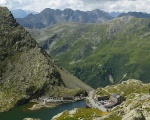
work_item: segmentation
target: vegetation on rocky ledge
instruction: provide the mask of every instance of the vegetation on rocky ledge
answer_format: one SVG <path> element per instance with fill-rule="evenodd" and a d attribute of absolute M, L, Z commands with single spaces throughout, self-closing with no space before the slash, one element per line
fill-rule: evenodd
<path fill-rule="evenodd" d="M 102 112 L 99 110 L 91 108 L 77 109 L 72 110 L 70 111 L 66 111 L 53 117 L 53 120 L 61 120 L 67 118 L 70 120 L 73 120 L 81 118 L 81 119 L 86 120 L 127 120 L 149 120 L 150 116 L 150 93 L 149 95 L 150 84 L 145 84 L 138 80 L 128 80 L 126 81 L 125 81 L 120 84 L 109 86 L 108 86 L 104 88 L 98 88 L 95 92 L 95 94 L 99 95 L 99 93 L 107 92 L 110 93 L 115 92 L 119 94 L 120 94 L 126 98 L 126 100 L 119 105 L 113 108 L 107 112 Z"/>

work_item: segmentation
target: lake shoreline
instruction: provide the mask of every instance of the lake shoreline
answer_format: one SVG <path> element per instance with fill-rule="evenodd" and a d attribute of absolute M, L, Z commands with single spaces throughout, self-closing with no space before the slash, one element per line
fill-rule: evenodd
<path fill-rule="evenodd" d="M 73 100 L 65 102 L 51 102 L 47 103 L 49 102 L 45 103 L 44 103 L 36 99 L 33 99 L 28 102 L 32 103 L 36 103 L 34 104 L 33 105 L 33 106 L 29 108 L 28 109 L 28 110 L 32 110 L 32 111 L 41 109 L 42 108 L 54 108 L 62 104 L 71 103 L 73 103 L 79 101 L 85 100 L 85 98 L 81 98 L 83 99 Z"/>
<path fill-rule="evenodd" d="M 24 104 L 17 106 L 15 106 L 8 110 L 2 111 L 0 111 L 0 114 L 11 111 L 12 110 L 16 108 L 17 107 L 31 103 L 32 103 L 34 104 L 30 107 L 26 109 L 33 111 L 38 110 L 44 108 L 54 108 L 62 104 L 71 103 L 73 103 L 79 101 L 81 101 L 87 99 L 83 97 L 83 98 L 75 100 L 73 100 L 65 102 L 58 102 L 54 103 L 54 102 L 44 104 L 40 101 L 36 99 L 32 99 L 28 102 Z"/>
<path fill-rule="evenodd" d="M 53 116 L 57 115 L 57 114 L 62 112 L 66 110 L 71 110 L 75 108 L 84 108 L 86 107 L 86 103 L 85 100 L 79 100 L 81 101 L 76 101 L 68 103 L 65 103 L 58 105 L 57 106 L 52 108 L 44 107 L 41 108 L 36 110 L 30 110 L 27 108 L 31 108 L 34 104 L 38 104 L 34 102 L 28 102 L 28 103 L 14 108 L 9 111 L 1 113 L 0 114 L 0 120 L 8 120 L 12 119 L 12 115 L 13 117 L 13 119 L 18 120 L 23 120 L 25 118 L 39 118 L 41 120 L 51 120 Z"/>
<path fill-rule="evenodd" d="M 62 104 L 63 103 L 48 103 L 44 104 L 44 103 L 34 99 L 35 100 L 31 100 L 30 103 L 34 103 L 32 107 L 28 108 L 28 110 L 32 110 L 32 111 L 41 109 L 42 108 L 53 108 L 58 106 Z"/>

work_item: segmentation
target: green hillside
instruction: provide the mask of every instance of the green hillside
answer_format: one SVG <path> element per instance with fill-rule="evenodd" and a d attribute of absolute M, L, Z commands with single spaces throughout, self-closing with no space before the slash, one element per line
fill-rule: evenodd
<path fill-rule="evenodd" d="M 128 16 L 123 17 L 117 18 L 109 22 L 101 24 L 81 24 L 73 23 L 59 24 L 46 28 L 38 30 L 29 30 L 32 35 L 50 55 L 54 58 L 55 62 L 62 66 L 68 70 L 80 79 L 93 87 L 105 86 L 109 84 L 113 84 L 129 79 L 139 79 L 145 82 L 149 82 L 150 73 L 149 75 L 150 67 L 150 50 L 149 52 L 150 44 L 150 19 L 141 19 Z"/>

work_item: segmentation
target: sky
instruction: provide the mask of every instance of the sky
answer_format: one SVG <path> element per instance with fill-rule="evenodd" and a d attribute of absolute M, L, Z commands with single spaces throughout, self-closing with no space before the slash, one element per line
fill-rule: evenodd
<path fill-rule="evenodd" d="M 109 12 L 115 11 L 122 12 L 134 11 L 141 12 L 145 12 L 150 13 L 150 0 L 0 0 L 0 6 L 4 6 L 8 7 L 11 10 L 18 9 L 29 10 L 39 12 L 46 8 L 56 9 L 60 9 L 62 10 L 66 8 L 70 8 L 74 10 L 90 11 L 91 10 L 98 9 L 103 10 Z"/>

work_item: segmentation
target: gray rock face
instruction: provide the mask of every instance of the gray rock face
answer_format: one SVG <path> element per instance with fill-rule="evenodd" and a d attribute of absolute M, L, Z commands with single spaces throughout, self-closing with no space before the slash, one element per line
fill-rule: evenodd
<path fill-rule="evenodd" d="M 106 12 L 101 11 L 97 9 L 92 11 L 88 11 L 86 12 L 77 10 L 75 11 L 71 9 L 66 9 L 62 11 L 57 9 L 58 10 L 49 9 L 51 8 L 46 8 L 40 13 L 35 15 L 31 14 L 24 18 L 21 18 L 17 19 L 17 22 L 23 26 L 26 27 L 33 29 L 31 28 L 44 28 L 44 27 L 58 23 L 72 22 L 87 23 L 101 23 L 112 19 L 114 17 L 109 16 Z"/>
<path fill-rule="evenodd" d="M 129 112 L 129 113 L 124 116 L 122 120 L 145 120 L 145 118 L 142 112 L 140 112 L 140 110 L 135 109 Z"/>

